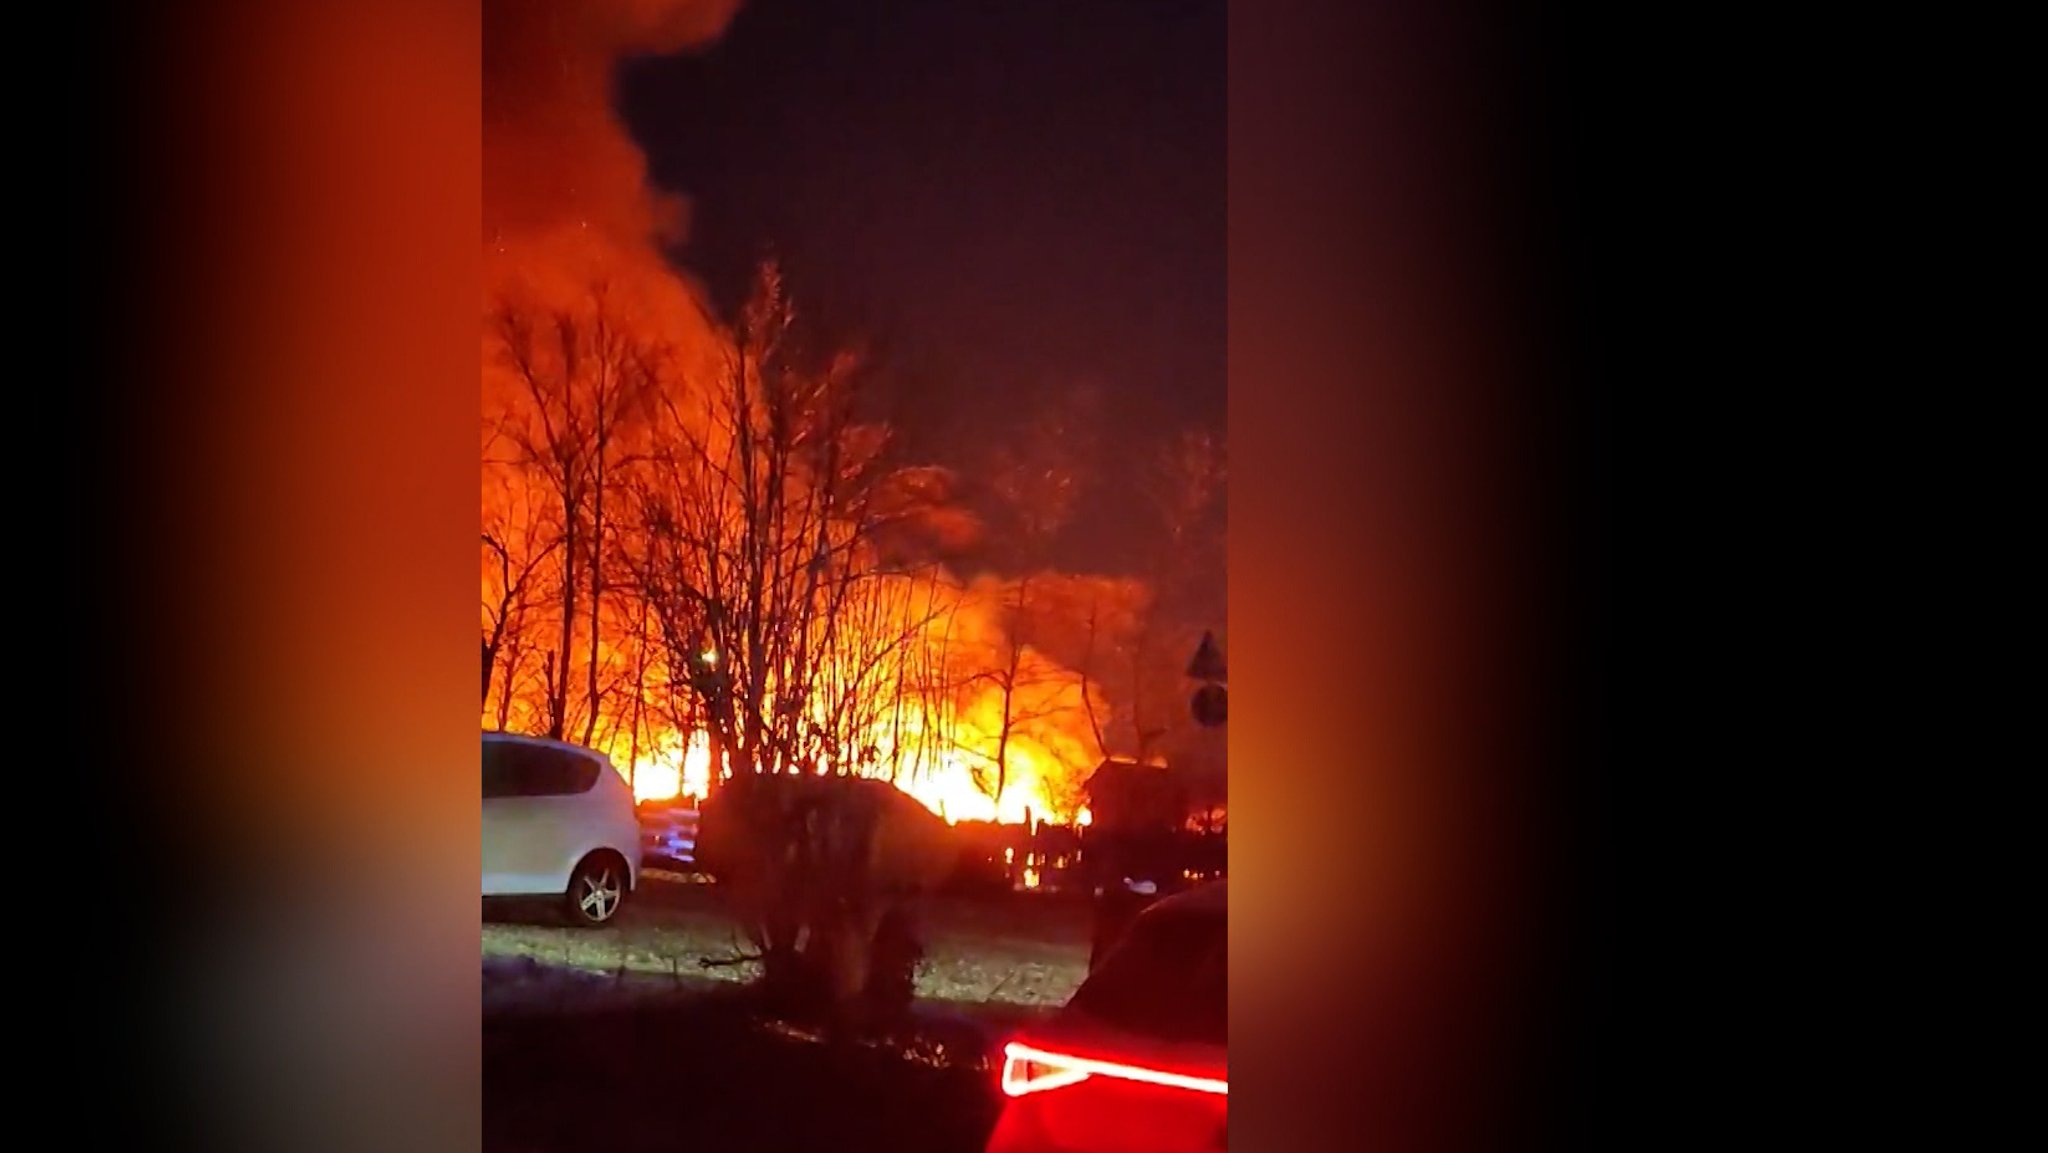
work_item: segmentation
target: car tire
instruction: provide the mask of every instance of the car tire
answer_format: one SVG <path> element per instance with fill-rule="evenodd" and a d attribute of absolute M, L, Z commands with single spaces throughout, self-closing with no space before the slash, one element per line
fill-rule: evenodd
<path fill-rule="evenodd" d="M 574 926 L 586 928 L 598 928 L 614 923 L 629 891 L 626 867 L 615 854 L 600 852 L 585 858 L 573 871 L 564 902 L 566 915 Z"/>

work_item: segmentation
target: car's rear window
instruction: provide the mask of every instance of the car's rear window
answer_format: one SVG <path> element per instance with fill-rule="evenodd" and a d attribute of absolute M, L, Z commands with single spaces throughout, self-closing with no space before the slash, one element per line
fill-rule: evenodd
<path fill-rule="evenodd" d="M 485 798 L 564 796 L 586 793 L 596 785 L 603 766 L 595 757 L 571 751 L 512 741 L 486 741 L 482 745 L 483 794 Z"/>
<path fill-rule="evenodd" d="M 1181 911 L 1141 916 L 1128 935 L 1082 985 L 1070 1002 L 1070 1008 L 1109 1025 L 1165 1041 L 1225 1044 L 1227 1036 L 1227 936 L 1225 915 L 1219 911 Z"/>

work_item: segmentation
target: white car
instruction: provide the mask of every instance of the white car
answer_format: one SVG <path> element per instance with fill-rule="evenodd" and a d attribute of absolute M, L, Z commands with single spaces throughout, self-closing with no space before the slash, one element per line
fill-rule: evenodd
<path fill-rule="evenodd" d="M 574 923 L 594 927 L 611 922 L 636 886 L 641 864 L 641 831 L 629 787 L 604 753 L 549 739 L 487 731 L 482 734 L 482 893 L 484 897 L 557 897 Z"/>
<path fill-rule="evenodd" d="M 1058 1014 L 1005 1045 L 1000 1087 L 1008 1102 L 986 1147 L 987 1153 L 1218 1153 L 1226 1148 L 1228 1107 L 1227 1018 L 1227 908 L 1225 883 L 1220 881 L 1164 899 L 1142 912 Z"/>

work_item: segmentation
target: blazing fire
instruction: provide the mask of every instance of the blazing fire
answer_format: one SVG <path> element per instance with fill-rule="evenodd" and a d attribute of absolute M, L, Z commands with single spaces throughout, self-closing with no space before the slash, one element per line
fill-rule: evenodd
<path fill-rule="evenodd" d="M 1108 715 L 1099 690 L 1079 674 L 1004 636 L 998 622 L 1012 591 L 992 582 L 966 589 L 939 578 L 926 578 L 916 599 L 927 605 L 944 596 L 912 642 L 887 647 L 889 667 L 861 679 L 877 698 L 863 703 L 856 714 L 863 718 L 838 759 L 860 774 L 886 778 L 948 821 L 1087 823 L 1088 815 L 1080 803 L 1080 783 L 1102 758 L 1090 718 Z M 706 796 L 714 761 L 712 737 L 701 728 L 688 731 L 656 721 L 669 684 L 640 665 L 656 652 L 639 652 L 629 640 L 600 649 L 608 681 L 637 673 L 642 697 L 636 710 L 630 684 L 602 702 L 591 743 L 609 752 L 642 801 Z M 484 726 L 536 730 L 544 727 L 530 671 L 526 680 L 511 682 L 487 703 Z M 697 659 L 707 667 L 718 664 L 717 654 L 706 650 Z M 823 715 L 824 704 L 815 701 L 809 711 Z"/>
<path fill-rule="evenodd" d="M 1085 807 L 1067 813 L 1048 801 L 1044 782 L 1071 779 L 1073 771 L 1057 760 L 1048 765 L 1042 754 L 1035 752 L 1022 764 L 1013 766 L 1000 800 L 991 797 L 977 781 L 974 763 L 984 758 L 961 751 L 942 754 L 939 764 L 930 772 L 898 777 L 897 786 L 948 821 L 996 821 L 1020 824 L 1033 817 L 1058 821 L 1070 816 L 1076 824 L 1086 825 L 1089 815 Z M 634 762 L 629 776 L 637 799 L 648 802 L 702 796 L 708 791 L 712 757 L 707 734 L 697 731 L 684 744 L 671 737 L 664 749 Z"/>

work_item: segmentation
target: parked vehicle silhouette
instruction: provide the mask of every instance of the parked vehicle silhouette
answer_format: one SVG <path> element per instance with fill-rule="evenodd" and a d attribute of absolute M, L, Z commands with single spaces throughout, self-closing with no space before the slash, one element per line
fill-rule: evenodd
<path fill-rule="evenodd" d="M 603 753 L 563 742 L 499 732 L 482 734 L 482 892 L 484 897 L 558 897 L 571 923 L 592 927 L 612 922 L 636 886 L 642 858 L 641 831 L 628 786 Z"/>

